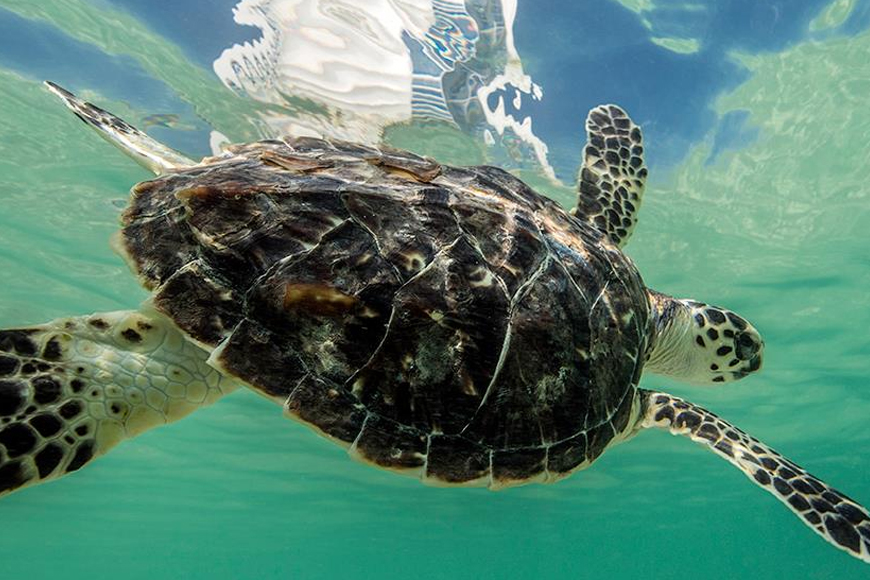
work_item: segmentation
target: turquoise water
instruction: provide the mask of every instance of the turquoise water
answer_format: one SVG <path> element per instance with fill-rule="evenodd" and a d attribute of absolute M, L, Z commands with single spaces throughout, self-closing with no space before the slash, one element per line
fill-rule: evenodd
<path fill-rule="evenodd" d="M 383 27 L 379 49 L 357 40 L 350 55 L 321 31 L 348 35 L 347 26 L 312 8 L 318 2 L 272 2 L 286 16 L 282 46 L 302 43 L 308 63 L 346 63 L 343 79 L 383 74 L 383 90 L 367 101 L 361 90 L 342 92 L 311 71 L 285 55 L 277 80 L 297 90 L 276 96 L 263 79 L 234 87 L 220 65 L 223 50 L 261 36 L 261 27 L 234 25 L 230 1 L 173 3 L 0 0 L 0 328 L 70 315 L 135 307 L 146 296 L 107 245 L 130 186 L 149 175 L 85 129 L 38 84 L 51 77 L 191 155 L 209 154 L 213 142 L 253 139 L 287 129 L 380 139 L 455 163 L 490 162 L 510 166 L 557 200 L 569 203 L 585 110 L 602 100 L 623 103 L 646 131 L 651 181 L 629 251 L 652 288 L 729 307 L 753 321 L 767 340 L 765 368 L 757 375 L 718 388 L 692 387 L 648 375 L 644 385 L 671 391 L 717 412 L 864 504 L 870 503 L 870 250 L 869 114 L 870 74 L 869 4 L 857 0 L 687 4 L 640 0 L 550 3 L 540 12 L 521 0 L 511 24 L 509 3 L 466 3 L 466 13 L 426 20 L 425 2 L 371 4 Z M 143 435 L 70 477 L 0 499 L 0 578 L 672 578 L 862 578 L 870 569 L 821 541 L 773 499 L 720 459 L 682 438 L 652 431 L 610 451 L 590 468 L 558 484 L 506 490 L 436 489 L 350 461 L 343 451 L 283 417 L 277 407 L 249 392 L 238 392 L 178 423 Z M 492 92 L 470 113 L 459 86 Z M 461 83 L 445 80 L 437 70 L 472 71 Z M 505 118 L 495 115 L 498 96 L 504 96 Z M 310 24 L 294 26 L 290 6 Z M 395 43 L 403 27 L 416 42 Z M 380 66 L 406 51 L 392 70 Z M 444 92 L 436 99 L 423 89 L 434 86 Z M 528 113 L 532 132 L 519 128 Z"/>

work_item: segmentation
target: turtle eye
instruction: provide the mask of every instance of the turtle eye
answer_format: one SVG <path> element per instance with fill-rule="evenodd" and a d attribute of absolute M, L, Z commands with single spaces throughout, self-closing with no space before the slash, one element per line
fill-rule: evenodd
<path fill-rule="evenodd" d="M 741 332 L 736 337 L 736 355 L 742 360 L 748 360 L 754 357 L 759 351 L 761 347 L 761 342 L 754 337 L 748 332 Z"/>

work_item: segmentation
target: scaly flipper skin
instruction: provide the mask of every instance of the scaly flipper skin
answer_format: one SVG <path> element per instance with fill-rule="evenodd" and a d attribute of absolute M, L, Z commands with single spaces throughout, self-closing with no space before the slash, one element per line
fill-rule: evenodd
<path fill-rule="evenodd" d="M 20 488 L 54 479 L 77 470 L 119 443 L 148 429 L 180 419 L 195 409 L 213 402 L 237 386 L 206 364 L 208 354 L 188 340 L 163 316 L 151 312 L 122 311 L 75 318 L 59 319 L 36 327 L 0 330 L 0 496 Z"/>
<path fill-rule="evenodd" d="M 68 108 L 103 138 L 117 147 L 141 165 L 159 175 L 169 170 L 193 166 L 195 162 L 150 137 L 121 119 L 102 109 L 79 99 L 72 93 L 49 81 L 45 81 L 45 85 L 52 93 L 61 98 Z"/>
<path fill-rule="evenodd" d="M 579 173 L 577 207 L 571 212 L 579 218 L 585 219 L 619 246 L 624 246 L 634 230 L 643 195 L 648 170 L 644 166 L 642 132 L 621 108 L 615 105 L 601 105 L 591 110 L 586 120 L 587 144 L 584 150 L 582 166 Z"/>
<path fill-rule="evenodd" d="M 681 399 L 664 393 L 640 390 L 643 412 L 638 427 L 645 428 L 657 427 L 667 429 L 674 435 L 685 435 L 695 441 L 703 444 L 741 470 L 755 483 L 779 499 L 807 525 L 831 544 L 866 562 L 870 562 L 870 515 L 865 508 L 813 476 L 766 445 L 708 411 Z"/>

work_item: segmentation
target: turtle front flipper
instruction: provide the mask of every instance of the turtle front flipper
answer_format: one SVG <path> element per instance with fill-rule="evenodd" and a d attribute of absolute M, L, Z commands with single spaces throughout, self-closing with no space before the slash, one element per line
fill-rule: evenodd
<path fill-rule="evenodd" d="M 745 473 L 751 480 L 781 501 L 807 525 L 831 544 L 870 564 L 870 515 L 865 508 L 820 480 L 758 440 L 706 410 L 681 399 L 665 393 L 640 390 L 642 412 L 638 428 L 658 427 L 667 429 L 673 434 L 687 436 L 694 441 L 701 443 Z"/>
<path fill-rule="evenodd" d="M 121 441 L 153 427 L 174 421 L 203 406 L 211 403 L 236 386 L 206 364 L 208 353 L 190 342 L 165 318 L 156 313 L 123 311 L 82 317 L 59 319 L 40 326 L 0 331 L 0 495 L 31 485 L 57 478 L 77 470 Z"/>
<path fill-rule="evenodd" d="M 637 214 L 641 204 L 647 175 L 643 154 L 642 132 L 622 109 L 615 105 L 600 105 L 590 111 L 586 120 L 587 140 L 583 155 L 583 163 L 579 172 L 577 206 L 571 211 L 576 217 L 586 220 L 619 246 L 624 246 L 637 224 Z"/>
<path fill-rule="evenodd" d="M 678 299 L 650 290 L 648 294 L 650 309 L 655 325 L 655 330 L 650 346 L 649 358 L 645 366 L 646 370 L 687 382 L 697 384 L 729 382 L 740 379 L 760 369 L 762 364 L 764 343 L 758 331 L 745 319 L 729 310 L 688 299 Z"/>
<path fill-rule="evenodd" d="M 61 98 L 68 108 L 103 138 L 117 147 L 141 165 L 159 175 L 169 170 L 193 166 L 195 162 L 155 140 L 116 116 L 90 103 L 80 100 L 72 93 L 49 81 L 44 82 L 49 91 Z"/>

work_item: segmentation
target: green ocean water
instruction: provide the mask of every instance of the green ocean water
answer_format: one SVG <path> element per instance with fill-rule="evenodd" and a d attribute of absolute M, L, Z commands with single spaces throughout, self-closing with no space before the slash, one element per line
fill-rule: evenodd
<path fill-rule="evenodd" d="M 280 409 L 251 393 L 238 392 L 174 425 L 144 434 L 74 475 L 0 500 L 0 578 L 203 578 L 859 578 L 870 577 L 869 567 L 829 547 L 779 504 L 721 459 L 684 439 L 652 431 L 608 452 L 592 468 L 554 486 L 533 486 L 494 493 L 475 489 L 436 489 L 350 461 L 341 450 L 281 416 Z M 735 55 L 749 71 L 748 80 L 717 100 L 716 113 L 743 111 L 759 136 L 749 144 L 711 157 L 713 134 L 667 174 L 653 174 L 629 252 L 652 288 L 729 307 L 752 320 L 766 338 L 765 369 L 744 381 L 715 388 L 690 387 L 648 375 L 644 386 L 665 389 L 712 409 L 864 504 L 870 503 L 870 184 L 867 178 L 870 144 L 870 32 L 848 37 L 833 36 L 764 55 Z M 0 327 L 40 322 L 61 316 L 136 307 L 146 296 L 107 245 L 130 186 L 149 175 L 82 127 L 32 78 L 0 68 Z M 243 119 L 252 106 L 227 94 L 209 73 L 186 61 L 180 51 L 130 17 L 77 2 L 48 3 L 2 0 L 0 6 L 51 25 L 110 54 L 129 55 L 234 141 L 256 137 Z M 457 163 L 479 158 L 479 146 L 442 128 L 434 141 L 429 127 L 391 132 L 392 142 Z M 82 95 L 133 121 L 142 115 L 132 106 L 95 93 Z M 538 181 L 543 189 L 567 204 L 571 193 Z M 838 19 L 836 1 L 816 26 Z"/>

